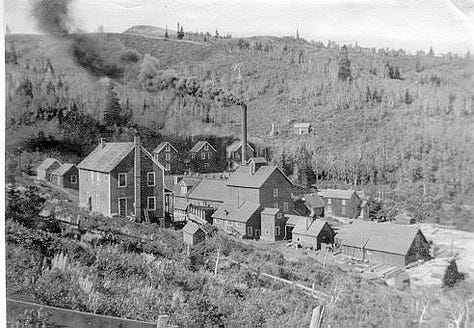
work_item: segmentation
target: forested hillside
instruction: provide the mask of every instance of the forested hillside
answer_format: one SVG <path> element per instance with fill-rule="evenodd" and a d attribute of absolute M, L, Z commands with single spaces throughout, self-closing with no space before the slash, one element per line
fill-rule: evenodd
<path fill-rule="evenodd" d="M 103 33 L 76 37 L 79 42 L 42 36 L 7 35 L 6 60 L 7 136 L 7 145 L 10 152 L 20 146 L 29 152 L 57 153 L 70 159 L 73 153 L 85 154 L 102 134 L 115 139 L 128 138 L 133 128 L 140 128 L 150 148 L 164 138 L 174 140 L 185 147 L 191 144 L 193 136 L 206 135 L 238 137 L 240 126 L 240 108 L 227 100 L 229 95 L 247 102 L 249 110 L 249 133 L 259 150 L 268 149 L 267 154 L 299 183 L 362 189 L 369 195 L 384 196 L 382 211 L 386 216 L 407 209 L 420 219 L 453 224 L 466 229 L 474 229 L 472 209 L 474 201 L 474 63 L 469 54 L 436 56 L 433 51 L 407 55 L 403 50 L 369 49 L 356 46 L 343 47 L 330 42 L 326 44 L 293 38 L 257 37 L 242 39 L 209 39 L 205 42 L 151 38 L 135 35 Z M 314 129 L 309 136 L 295 136 L 290 128 L 296 122 L 310 122 Z M 269 135 L 272 122 L 278 134 Z"/>

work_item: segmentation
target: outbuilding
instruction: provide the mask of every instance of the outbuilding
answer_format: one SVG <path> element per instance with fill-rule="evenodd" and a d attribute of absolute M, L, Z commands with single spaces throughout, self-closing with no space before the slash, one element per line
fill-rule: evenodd
<path fill-rule="evenodd" d="M 78 175 L 78 171 L 77 167 L 73 164 L 65 163 L 55 170 L 51 172 L 51 182 L 59 186 L 64 188 L 75 189 L 79 189 Z"/>
<path fill-rule="evenodd" d="M 57 169 L 61 166 L 61 163 L 57 160 L 53 158 L 46 158 L 37 168 L 36 170 L 37 174 L 37 178 L 42 180 L 49 181 L 50 181 L 51 172 L 52 172 Z"/>
<path fill-rule="evenodd" d="M 305 248 L 311 248 L 315 250 L 321 249 L 321 244 L 333 244 L 334 242 L 335 233 L 327 221 L 318 219 L 306 218 L 306 220 L 302 220 L 298 221 L 295 227 L 292 232 L 292 242 Z"/>
<path fill-rule="evenodd" d="M 190 246 L 193 246 L 198 244 L 204 241 L 206 237 L 206 233 L 203 228 L 199 225 L 191 221 L 188 221 L 188 222 L 184 227 L 182 230 L 183 232 L 183 239 L 186 244 Z"/>

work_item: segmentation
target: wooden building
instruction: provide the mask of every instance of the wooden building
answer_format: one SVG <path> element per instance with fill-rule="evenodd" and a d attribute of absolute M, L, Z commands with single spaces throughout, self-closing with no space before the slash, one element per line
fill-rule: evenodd
<path fill-rule="evenodd" d="M 216 227 L 233 234 L 247 238 L 259 239 L 261 234 L 261 223 L 260 218 L 261 208 L 259 203 L 250 201 L 242 201 L 241 203 L 231 202 L 226 202 L 221 205 L 212 216 L 213 220 L 213 223 Z"/>
<path fill-rule="evenodd" d="M 240 166 L 242 157 L 242 141 L 238 140 L 236 140 L 230 145 L 226 147 L 226 154 L 230 169 L 232 170 Z M 247 144 L 247 158 L 250 158 L 255 156 L 255 151 L 253 147 L 248 143 Z"/>
<path fill-rule="evenodd" d="M 217 156 L 217 151 L 209 142 L 205 141 L 199 141 L 194 145 L 190 151 L 191 161 L 192 170 L 196 172 L 209 172 L 214 170 L 216 164 Z"/>
<path fill-rule="evenodd" d="M 319 250 L 321 248 L 321 244 L 333 244 L 334 242 L 335 233 L 327 221 L 318 219 L 313 219 L 309 217 L 304 218 L 300 220 L 299 219 L 296 225 L 292 231 L 292 242 L 305 248 L 310 248 L 315 250 Z"/>
<path fill-rule="evenodd" d="M 57 160 L 53 158 L 46 158 L 36 169 L 37 174 L 37 178 L 43 180 L 47 181 L 51 181 L 50 176 L 51 178 L 51 172 L 52 172 L 57 169 L 61 166 L 61 163 Z"/>
<path fill-rule="evenodd" d="M 284 239 L 285 231 L 285 227 L 286 219 L 280 209 L 276 208 L 264 208 L 261 214 L 261 239 L 272 242 Z"/>
<path fill-rule="evenodd" d="M 294 210 L 298 215 L 312 217 L 310 218 L 324 217 L 324 200 L 315 193 L 309 194 L 304 194 L 297 199 L 294 203 Z"/>
<path fill-rule="evenodd" d="M 51 182 L 59 186 L 64 188 L 75 189 L 79 189 L 79 182 L 78 171 L 77 167 L 73 164 L 65 163 L 55 170 L 51 172 Z"/>
<path fill-rule="evenodd" d="M 178 150 L 169 142 L 162 142 L 154 149 L 153 154 L 154 158 L 165 168 L 165 174 L 175 174 L 181 172 L 183 168 L 181 164 L 180 157 Z"/>
<path fill-rule="evenodd" d="M 355 191 L 351 190 L 331 189 L 322 190 L 318 193 L 320 197 L 324 200 L 324 212 L 326 216 L 340 217 L 345 218 L 358 218 L 360 214 L 360 207 L 362 203 L 360 199 L 357 195 Z"/>
<path fill-rule="evenodd" d="M 186 244 L 190 246 L 193 246 L 198 244 L 202 242 L 206 239 L 206 233 L 204 229 L 199 225 L 196 223 L 189 221 L 187 223 L 182 230 L 183 234 L 183 239 Z"/>
<path fill-rule="evenodd" d="M 311 131 L 311 124 L 306 122 L 302 122 L 300 123 L 295 123 L 293 127 L 294 129 L 295 134 L 300 135 L 306 135 L 310 133 Z"/>
<path fill-rule="evenodd" d="M 79 172 L 79 196 L 80 204 L 90 210 L 109 216 L 132 217 L 140 222 L 144 221 L 157 222 L 158 218 L 164 218 L 164 169 L 140 143 L 140 138 L 136 136 L 134 142 L 107 143 L 103 140 L 78 166 Z"/>
<path fill-rule="evenodd" d="M 357 221 L 352 224 L 342 226 L 340 231 L 337 236 L 336 240 L 342 252 L 346 255 L 373 263 L 402 266 L 418 260 L 426 260 L 430 259 L 430 245 L 421 231 L 421 230 L 413 226 L 409 226 L 386 223 L 379 223 L 364 221 Z"/>

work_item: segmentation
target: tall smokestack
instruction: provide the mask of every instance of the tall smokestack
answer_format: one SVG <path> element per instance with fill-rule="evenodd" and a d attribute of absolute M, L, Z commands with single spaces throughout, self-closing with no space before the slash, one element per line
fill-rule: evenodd
<path fill-rule="evenodd" d="M 242 139 L 241 137 L 242 145 L 242 165 L 245 166 L 247 162 L 247 105 L 245 104 L 241 104 L 242 110 Z"/>
<path fill-rule="evenodd" d="M 141 222 L 141 165 L 140 160 L 141 148 L 140 137 L 137 133 L 134 138 L 134 199 L 135 215 L 138 222 Z"/>

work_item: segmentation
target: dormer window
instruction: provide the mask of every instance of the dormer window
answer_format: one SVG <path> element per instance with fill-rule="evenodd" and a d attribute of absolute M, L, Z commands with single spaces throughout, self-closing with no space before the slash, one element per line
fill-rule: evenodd
<path fill-rule="evenodd" d="M 166 152 L 169 152 L 170 150 L 170 145 L 168 144 L 166 144 L 165 148 Z"/>
<path fill-rule="evenodd" d="M 209 149 L 209 145 L 206 143 L 204 146 L 204 150 L 207 151 Z"/>

